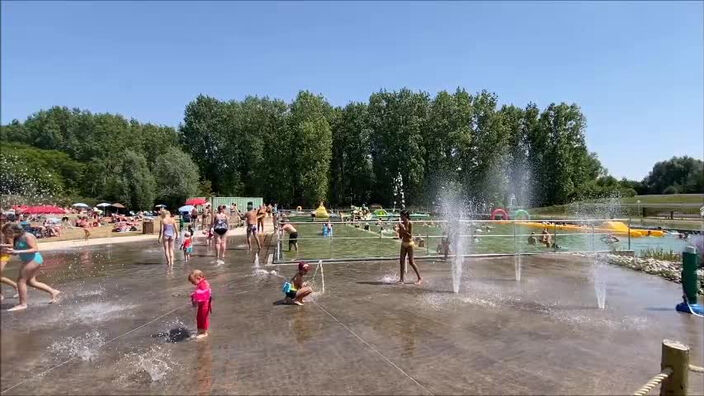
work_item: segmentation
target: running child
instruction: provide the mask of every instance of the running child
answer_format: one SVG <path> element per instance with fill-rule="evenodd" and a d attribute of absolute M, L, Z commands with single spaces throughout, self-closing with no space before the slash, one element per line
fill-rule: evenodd
<path fill-rule="evenodd" d="M 196 318 L 197 326 L 197 334 L 196 339 L 201 339 L 208 336 L 209 322 L 209 316 L 212 311 L 212 292 L 203 272 L 196 269 L 189 274 L 188 279 L 192 284 L 196 285 L 196 289 L 191 295 L 191 300 L 194 307 L 197 307 L 197 314 Z"/>
<path fill-rule="evenodd" d="M 189 262 L 193 249 L 192 245 L 193 241 L 190 232 L 186 232 L 184 235 L 184 239 L 181 245 L 181 248 L 184 252 L 184 258 L 185 262 Z"/>
<path fill-rule="evenodd" d="M 303 300 L 306 296 L 310 295 L 313 291 L 311 287 L 307 283 L 303 281 L 303 277 L 310 269 L 310 265 L 304 262 L 298 262 L 298 272 L 293 277 L 290 282 L 287 282 L 288 286 L 284 290 L 286 298 L 285 301 L 287 304 L 304 305 Z"/>
<path fill-rule="evenodd" d="M 9 262 L 11 256 L 6 253 L 0 253 L 0 275 L 4 269 L 5 265 Z M 9 278 L 3 276 L 0 278 L 0 282 L 12 286 L 15 290 L 15 292 L 18 292 L 17 284 Z M 4 234 L 0 232 L 0 249 L 5 248 L 12 248 L 12 244 L 6 244 Z M 0 301 L 5 300 L 2 294 L 0 290 Z"/>

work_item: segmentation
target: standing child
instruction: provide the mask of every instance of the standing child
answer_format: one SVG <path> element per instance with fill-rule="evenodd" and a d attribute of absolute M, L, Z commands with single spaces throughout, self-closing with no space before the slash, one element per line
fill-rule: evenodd
<path fill-rule="evenodd" d="M 196 285 L 196 290 L 191 295 L 191 299 L 193 306 L 198 308 L 196 317 L 197 325 L 197 334 L 196 339 L 201 339 L 208 336 L 209 322 L 209 316 L 212 311 L 212 302 L 211 289 L 202 271 L 196 269 L 192 271 L 188 277 L 188 279 L 192 284 Z"/>
<path fill-rule="evenodd" d="M 313 292 L 311 287 L 307 285 L 307 282 L 303 282 L 303 277 L 310 269 L 310 265 L 304 262 L 298 262 L 298 271 L 291 280 L 291 281 L 284 284 L 284 291 L 286 298 L 285 300 L 287 304 L 303 305 L 303 298 L 307 296 Z"/>
<path fill-rule="evenodd" d="M 192 244 L 192 240 L 191 233 L 187 232 L 186 232 L 184 236 L 184 239 L 181 245 L 181 248 L 184 252 L 184 256 L 185 262 L 189 262 L 191 254 L 193 249 Z"/>

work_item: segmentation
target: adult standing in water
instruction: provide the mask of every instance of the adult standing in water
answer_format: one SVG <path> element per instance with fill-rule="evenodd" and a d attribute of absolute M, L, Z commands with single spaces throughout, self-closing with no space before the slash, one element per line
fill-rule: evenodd
<path fill-rule="evenodd" d="M 175 241 L 178 237 L 179 233 L 178 225 L 168 210 L 163 209 L 162 214 L 161 224 L 158 241 L 163 244 L 164 253 L 167 261 L 167 265 L 170 269 L 173 267 L 174 255 L 174 249 Z"/>
<path fill-rule="evenodd" d="M 416 273 L 417 277 L 416 285 L 420 285 L 422 282 L 422 278 L 414 259 L 414 249 L 415 245 L 413 240 L 412 229 L 412 223 L 410 219 L 409 213 L 406 209 L 400 212 L 400 221 L 398 227 L 398 232 L 401 239 L 400 260 L 400 278 L 399 283 L 405 283 L 405 276 L 404 265 L 407 255 L 409 263 Z"/>
<path fill-rule="evenodd" d="M 224 264 L 227 237 L 226 235 L 229 228 L 229 216 L 225 213 L 226 205 L 218 205 L 217 213 L 213 215 L 212 225 L 215 236 L 216 260 L 218 264 Z"/>
<path fill-rule="evenodd" d="M 8 223 L 3 226 L 2 232 L 6 240 L 11 241 L 12 248 L 8 247 L 3 247 L 3 253 L 19 256 L 21 264 L 17 286 L 19 294 L 19 304 L 7 311 L 13 311 L 22 310 L 27 308 L 27 285 L 49 293 L 51 297 L 50 303 L 55 303 L 60 292 L 43 283 L 36 280 L 36 276 L 38 271 L 43 264 L 43 258 L 39 250 L 35 236 L 25 231 L 23 227 L 15 223 Z"/>

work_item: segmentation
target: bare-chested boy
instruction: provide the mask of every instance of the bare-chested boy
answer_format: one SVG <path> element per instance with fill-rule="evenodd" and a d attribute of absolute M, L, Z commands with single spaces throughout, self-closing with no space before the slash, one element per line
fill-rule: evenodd
<path fill-rule="evenodd" d="M 261 247 L 257 234 L 257 209 L 253 208 L 245 213 L 246 225 L 247 241 L 248 249 L 251 250 L 251 238 L 253 237 L 256 241 L 257 246 L 260 251 Z"/>
<path fill-rule="evenodd" d="M 289 249 L 287 250 L 291 251 L 291 249 L 293 246 L 297 252 L 298 250 L 298 246 L 297 241 L 298 233 L 294 226 L 286 221 L 288 220 L 282 220 L 281 230 L 285 231 L 289 236 Z"/>

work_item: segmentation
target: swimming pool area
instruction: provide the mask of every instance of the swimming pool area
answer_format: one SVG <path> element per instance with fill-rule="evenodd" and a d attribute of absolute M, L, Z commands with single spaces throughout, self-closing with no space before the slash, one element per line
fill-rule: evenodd
<path fill-rule="evenodd" d="M 647 236 L 629 238 L 628 234 L 622 235 L 612 235 L 619 241 L 607 241 L 608 232 L 593 230 L 580 231 L 559 229 L 553 223 L 575 222 L 575 219 L 559 219 L 551 224 L 546 224 L 544 228 L 549 234 L 556 247 L 548 247 L 540 243 L 531 244 L 527 241 L 533 232 L 539 240 L 543 229 L 521 224 L 521 221 L 510 222 L 479 220 L 465 221 L 452 232 L 459 233 L 466 247 L 466 254 L 482 255 L 499 254 L 531 254 L 553 252 L 632 251 L 638 255 L 645 251 L 660 250 L 667 252 L 681 252 L 688 242 L 673 234 L 665 233 L 663 237 Z M 290 220 L 298 232 L 298 252 L 289 249 L 288 236 L 279 234 L 280 248 L 274 258 L 277 262 L 300 259 L 352 259 L 368 257 L 373 258 L 397 257 L 400 245 L 393 229 L 395 221 L 385 221 L 381 226 L 377 220 L 350 222 L 331 221 L 333 232 L 331 236 L 323 236 L 323 221 L 314 221 L 310 218 L 296 217 Z M 428 219 L 414 221 L 413 230 L 414 236 L 421 239 L 416 243 L 416 256 L 438 256 L 442 249 L 438 248 L 446 231 L 446 221 Z"/>
<path fill-rule="evenodd" d="M 610 265 L 600 269 L 605 284 L 606 302 L 603 309 L 597 307 L 593 278 L 594 262 L 584 257 L 543 253 L 524 257 L 522 278 L 515 280 L 512 257 L 472 257 L 464 260 L 461 287 L 453 293 L 450 263 L 429 259 L 420 264 L 425 281 L 421 286 L 396 284 L 399 274 L 398 262 L 368 260 L 364 262 L 324 262 L 305 277 L 316 291 L 304 307 L 281 305 L 281 283 L 295 272 L 294 264 L 254 265 L 254 252 L 248 252 L 242 236 L 230 237 L 225 265 L 216 265 L 213 249 L 198 241 L 189 264 L 178 255 L 173 271 L 166 270 L 160 246 L 154 242 L 89 246 L 46 253 L 42 279 L 65 292 L 60 304 L 46 305 L 46 296 L 31 289 L 29 310 L 15 313 L 3 310 L 17 301 L 9 297 L 3 304 L 1 327 L 1 394 L 52 394 L 79 393 L 112 394 L 479 394 L 624 394 L 633 392 L 660 369 L 660 344 L 663 338 L 673 338 L 690 345 L 693 351 L 703 351 L 701 319 L 673 311 L 682 294 L 680 285 L 653 276 Z M 187 300 L 192 288 L 185 277 L 193 267 L 206 272 L 214 294 L 210 337 L 200 343 L 187 337 L 195 331 L 195 311 Z M 694 378 L 689 382 L 692 394 L 704 391 Z M 397 250 L 398 241 L 382 239 L 389 249 Z M 701 352 L 694 352 L 691 363 L 701 364 Z M 261 255 L 268 255 L 275 247 L 266 243 Z M 14 271 L 17 264 L 13 261 L 7 270 Z M 352 241 L 365 249 L 363 240 Z M 363 232 L 350 227 L 351 235 Z"/>

